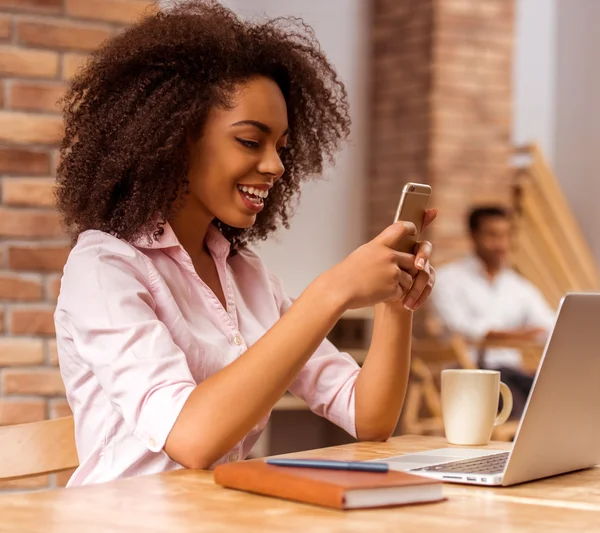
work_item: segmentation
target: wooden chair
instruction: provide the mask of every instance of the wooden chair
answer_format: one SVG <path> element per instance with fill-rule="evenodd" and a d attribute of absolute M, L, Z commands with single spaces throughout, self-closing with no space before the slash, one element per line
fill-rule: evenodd
<path fill-rule="evenodd" d="M 413 339 L 412 346 L 411 373 L 410 380 L 402 416 L 401 427 L 402 432 L 420 435 L 443 435 L 443 426 L 439 377 L 441 369 L 454 367 L 461 368 L 475 368 L 468 352 L 467 345 L 459 335 L 454 335 L 444 339 L 437 338 Z"/>
<path fill-rule="evenodd" d="M 30 477 L 44 474 L 55 473 L 77 467 L 79 463 L 74 436 L 74 424 L 72 415 L 51 420 L 0 427 L 0 480 Z"/>
<path fill-rule="evenodd" d="M 423 435 L 443 435 L 443 425 L 439 376 L 443 368 L 477 368 L 469 354 L 469 346 L 463 338 L 457 335 L 453 335 L 445 339 L 433 338 L 413 340 L 411 378 L 404 408 L 401 428 L 404 433 Z M 532 342 L 518 343 L 487 343 L 477 348 L 503 347 L 520 349 L 523 353 L 524 367 L 532 372 L 536 369 L 544 346 Z M 491 437 L 495 440 L 508 441 L 513 439 L 518 428 L 518 420 L 509 420 L 504 424 L 495 428 Z"/>

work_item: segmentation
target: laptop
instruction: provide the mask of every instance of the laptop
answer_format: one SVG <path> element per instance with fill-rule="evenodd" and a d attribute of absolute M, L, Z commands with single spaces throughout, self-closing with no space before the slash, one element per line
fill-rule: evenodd
<path fill-rule="evenodd" d="M 512 447 L 511 451 L 469 448 L 445 448 L 373 460 L 388 463 L 390 469 L 410 472 L 448 482 L 480 485 L 507 486 L 587 468 L 600 464 L 600 293 L 569 293 L 561 300 L 555 324 L 547 341 Z"/>

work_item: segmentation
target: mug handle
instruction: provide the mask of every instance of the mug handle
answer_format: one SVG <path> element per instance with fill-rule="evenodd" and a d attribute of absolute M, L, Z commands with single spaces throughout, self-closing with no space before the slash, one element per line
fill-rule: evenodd
<path fill-rule="evenodd" d="M 501 411 L 494 422 L 494 427 L 505 423 L 510 415 L 513 407 L 513 397 L 511 392 L 508 386 L 504 383 L 500 381 L 500 394 L 502 398 L 503 402 L 503 407 Z"/>

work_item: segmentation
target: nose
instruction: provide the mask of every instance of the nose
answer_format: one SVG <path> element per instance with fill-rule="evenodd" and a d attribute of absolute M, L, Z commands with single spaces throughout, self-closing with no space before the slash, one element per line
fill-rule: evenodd
<path fill-rule="evenodd" d="M 275 180 L 278 180 L 283 175 L 285 168 L 281 160 L 280 155 L 277 150 L 273 149 L 265 150 L 265 151 L 258 165 L 258 171 L 262 174 L 271 177 Z"/>

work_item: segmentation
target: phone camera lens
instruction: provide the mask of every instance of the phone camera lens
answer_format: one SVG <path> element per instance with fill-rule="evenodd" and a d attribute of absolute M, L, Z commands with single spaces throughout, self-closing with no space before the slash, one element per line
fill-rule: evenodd
<path fill-rule="evenodd" d="M 415 187 L 414 186 L 410 186 L 409 190 L 412 192 L 413 191 L 415 191 Z"/>

